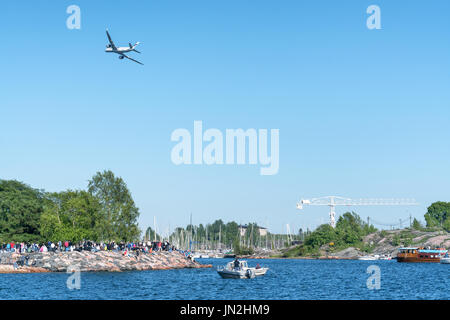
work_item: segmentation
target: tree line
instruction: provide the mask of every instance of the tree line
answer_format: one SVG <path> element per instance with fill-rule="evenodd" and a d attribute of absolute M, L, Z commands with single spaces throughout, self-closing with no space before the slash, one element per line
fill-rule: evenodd
<path fill-rule="evenodd" d="M 292 241 L 300 239 L 301 235 L 297 234 L 272 234 L 256 223 L 248 223 L 242 226 L 234 221 L 225 223 L 223 220 L 219 219 L 212 223 L 204 225 L 205 224 L 193 225 L 189 224 L 185 227 L 177 227 L 167 236 L 163 237 L 150 227 L 145 231 L 145 240 L 156 240 L 165 239 L 181 248 L 196 250 L 221 249 L 233 249 L 234 253 L 238 252 L 242 254 L 249 254 L 258 248 L 267 248 L 271 249 L 289 246 Z M 266 230 L 265 234 L 260 232 L 261 229 Z"/>
<path fill-rule="evenodd" d="M 21 182 L 14 180 L 0 180 L 0 242 L 16 241 L 14 242 L 79 241 L 86 240 L 112 242 L 127 242 L 139 239 L 140 233 L 137 222 L 139 212 L 123 179 L 114 175 L 110 170 L 96 173 L 88 183 L 86 190 L 69 190 L 58 192 L 47 192 L 41 189 L 35 189 Z"/>
<path fill-rule="evenodd" d="M 0 180 L 0 242 L 39 242 L 50 241 L 54 242 L 66 240 L 77 241 L 81 240 L 127 242 L 140 240 L 140 232 L 137 221 L 140 213 L 124 180 L 109 170 L 97 173 L 89 180 L 86 190 L 69 190 L 58 192 L 47 192 L 41 189 L 36 189 L 16 180 Z M 255 248 L 278 248 L 291 245 L 293 240 L 304 241 L 299 250 L 305 254 L 315 251 L 323 245 L 329 245 L 333 249 L 362 245 L 362 238 L 377 229 L 366 223 L 355 213 L 348 212 L 340 216 L 335 229 L 326 224 L 320 226 L 313 231 L 300 229 L 298 234 L 288 235 L 274 234 L 260 235 L 260 226 L 256 223 L 248 223 L 245 232 L 241 234 L 239 224 L 233 221 L 226 223 L 219 219 L 210 224 L 189 225 L 185 228 L 177 227 L 166 240 L 187 248 L 232 248 L 236 251 L 250 251 Z M 425 215 L 425 226 L 415 218 L 411 228 L 425 231 L 442 230 L 450 232 L 450 202 L 439 201 L 430 205 Z M 151 227 L 145 231 L 145 240 L 163 240 L 162 236 L 156 233 Z"/>

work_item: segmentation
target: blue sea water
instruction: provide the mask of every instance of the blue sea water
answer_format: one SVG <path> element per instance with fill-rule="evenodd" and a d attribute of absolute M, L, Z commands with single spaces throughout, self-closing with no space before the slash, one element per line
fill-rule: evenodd
<path fill-rule="evenodd" d="M 217 266 L 226 264 L 230 259 L 198 259 L 203 263 L 213 264 L 213 269 L 193 269 L 125 272 L 119 273 L 81 273 L 81 286 L 79 290 L 71 290 L 67 288 L 66 282 L 70 274 L 62 273 L 16 274 L 0 274 L 0 299 L 153 299 L 173 300 L 184 299 L 190 300 L 243 299 L 277 299 L 286 300 L 319 299 L 323 300 L 332 299 L 450 299 L 450 265 L 428 263 L 410 264 L 391 261 L 323 260 L 281 260 L 277 259 L 259 260 L 249 260 L 249 265 L 254 267 L 257 263 L 270 268 L 267 275 L 253 279 L 222 279 L 215 270 Z M 380 290 L 371 290 L 367 288 L 367 279 L 371 276 L 367 272 L 367 268 L 372 265 L 380 266 Z"/>

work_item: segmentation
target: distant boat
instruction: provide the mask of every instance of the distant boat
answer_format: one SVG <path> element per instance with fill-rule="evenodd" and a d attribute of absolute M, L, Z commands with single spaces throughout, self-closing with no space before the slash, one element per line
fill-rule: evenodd
<path fill-rule="evenodd" d="M 234 268 L 234 261 L 228 263 L 225 267 L 217 267 L 217 271 L 222 278 L 231 279 L 247 279 L 245 278 L 251 279 L 257 276 L 261 276 L 266 274 L 266 272 L 270 269 L 266 268 L 252 268 L 248 267 L 247 261 L 239 261 L 239 268 Z"/>
<path fill-rule="evenodd" d="M 427 249 L 420 247 L 407 247 L 403 248 L 399 248 L 397 256 L 397 262 L 434 262 L 436 263 L 441 262 L 441 258 L 448 254 L 448 250 L 441 248 L 431 249 Z"/>
<path fill-rule="evenodd" d="M 371 256 L 373 255 L 368 255 L 360 257 L 359 256 L 358 260 L 366 261 L 370 261 L 379 260 L 379 256 L 377 255 Z"/>
<path fill-rule="evenodd" d="M 441 256 L 440 263 L 445 264 L 450 264 L 450 258 L 447 252 L 446 255 L 443 257 L 442 258 Z"/>

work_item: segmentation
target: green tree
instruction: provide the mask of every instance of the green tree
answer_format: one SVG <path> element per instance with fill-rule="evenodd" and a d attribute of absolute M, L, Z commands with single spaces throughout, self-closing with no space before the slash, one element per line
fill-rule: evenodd
<path fill-rule="evenodd" d="M 328 244 L 336 239 L 336 233 L 335 229 L 328 224 L 323 224 L 318 227 L 314 232 L 305 239 L 305 245 L 313 248 L 317 248 L 323 245 Z"/>
<path fill-rule="evenodd" d="M 416 230 L 422 230 L 423 228 L 422 224 L 415 218 L 414 219 L 412 224 L 412 228 Z"/>
<path fill-rule="evenodd" d="M 361 242 L 364 236 L 371 233 L 375 232 L 376 230 L 373 226 L 366 224 L 356 213 L 345 212 L 338 220 L 336 226 L 337 240 L 336 238 L 337 245 L 355 245 Z"/>
<path fill-rule="evenodd" d="M 202 225 L 204 224 L 200 224 L 197 229 L 196 232 L 198 238 L 198 242 L 199 240 L 200 242 L 204 239 L 206 235 L 206 231 L 204 226 Z"/>
<path fill-rule="evenodd" d="M 245 236 L 247 243 L 251 246 L 256 246 L 254 245 L 258 243 L 257 242 L 259 235 L 259 226 L 256 224 L 258 223 L 249 223 L 248 222 Z"/>
<path fill-rule="evenodd" d="M 363 222 L 361 218 L 355 213 L 346 212 L 338 218 L 335 229 L 328 224 L 320 225 L 315 231 L 311 232 L 308 230 L 304 235 L 305 239 L 302 245 L 299 246 L 286 253 L 289 256 L 294 254 L 303 255 L 318 254 L 321 247 L 333 243 L 332 250 L 337 250 L 346 248 L 350 246 L 358 246 L 362 245 L 363 237 L 376 231 L 376 228 Z"/>
<path fill-rule="evenodd" d="M 146 241 L 154 241 L 155 239 L 157 240 L 161 240 L 162 238 L 159 234 L 155 232 L 156 231 L 151 228 L 152 227 L 148 227 L 145 233 L 144 237 Z"/>
<path fill-rule="evenodd" d="M 429 206 L 426 215 L 425 213 L 425 218 L 427 226 L 428 227 L 432 227 L 443 226 L 444 222 L 449 218 L 450 218 L 450 203 L 448 202 L 435 202 Z"/>
<path fill-rule="evenodd" d="M 139 211 L 135 204 L 130 192 L 122 178 L 116 177 L 113 172 L 108 170 L 108 171 L 99 172 L 89 181 L 88 188 L 89 193 L 96 197 L 101 205 L 100 231 L 101 229 L 102 240 L 109 241 L 133 241 L 139 239 L 140 233 L 137 222 L 139 215 Z"/>
<path fill-rule="evenodd" d="M 41 234 L 45 240 L 56 241 L 70 240 L 71 241 L 92 240 L 97 241 L 100 237 L 100 229 L 98 224 L 100 215 L 100 205 L 97 199 L 89 193 L 85 191 L 73 191 L 69 190 L 64 192 L 48 194 L 48 199 L 44 211 L 41 216 L 40 225 L 40 230 Z"/>
<path fill-rule="evenodd" d="M 450 217 L 449 217 L 444 221 L 443 225 L 443 228 L 448 232 L 450 232 Z"/>
<path fill-rule="evenodd" d="M 236 240 L 239 241 L 239 228 L 238 223 L 237 223 L 233 221 L 232 222 L 228 222 L 225 226 L 225 233 L 226 239 L 228 244 L 234 243 Z"/>
<path fill-rule="evenodd" d="M 0 242 L 13 241 L 40 241 L 39 225 L 40 217 L 44 209 L 44 192 L 40 190 L 34 189 L 24 183 L 13 180 L 0 180 Z"/>
<path fill-rule="evenodd" d="M 233 253 L 237 255 L 251 255 L 255 252 L 254 251 L 253 249 L 248 247 L 240 246 L 239 241 L 238 239 L 235 239 L 233 243 Z"/>

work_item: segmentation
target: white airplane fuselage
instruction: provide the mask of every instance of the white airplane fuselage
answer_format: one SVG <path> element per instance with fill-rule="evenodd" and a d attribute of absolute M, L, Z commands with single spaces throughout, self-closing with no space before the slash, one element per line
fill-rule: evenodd
<path fill-rule="evenodd" d="M 117 47 L 115 51 L 113 48 L 107 48 L 106 47 L 105 52 L 121 53 L 126 53 L 134 50 L 134 47 L 130 48 L 131 47 L 118 47 L 118 49 Z"/>

